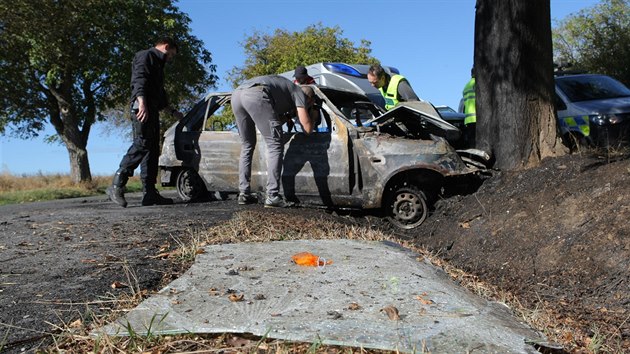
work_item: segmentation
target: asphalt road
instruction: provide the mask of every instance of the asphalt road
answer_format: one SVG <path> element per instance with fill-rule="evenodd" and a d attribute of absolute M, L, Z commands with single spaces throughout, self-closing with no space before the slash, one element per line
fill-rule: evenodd
<path fill-rule="evenodd" d="M 112 203 L 105 197 L 81 198 L 15 205 L 0 206 L 0 351 L 10 353 L 31 352 L 50 342 L 50 334 L 58 332 L 57 327 L 86 316 L 91 312 L 107 311 L 112 307 L 111 300 L 129 290 L 110 287 L 115 282 L 128 283 L 126 268 L 133 272 L 141 289 L 157 290 L 168 276 L 180 271 L 171 261 L 154 257 L 165 249 L 176 249 L 178 240 L 185 240 L 192 230 L 211 226 L 230 218 L 238 206 L 234 200 L 146 207 L 140 207 L 140 194 L 128 195 L 129 207 L 124 209 Z M 174 192 L 170 191 L 162 194 L 172 197 Z"/>

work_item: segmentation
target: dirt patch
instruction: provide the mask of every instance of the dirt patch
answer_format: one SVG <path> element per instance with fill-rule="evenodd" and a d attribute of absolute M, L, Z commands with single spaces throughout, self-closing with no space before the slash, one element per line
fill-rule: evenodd
<path fill-rule="evenodd" d="M 539 316 L 542 324 L 555 326 L 547 329 L 547 334 L 560 340 L 571 349 L 584 348 L 606 350 L 630 349 L 630 203 L 630 162 L 626 160 L 609 163 L 603 159 L 586 156 L 573 155 L 544 161 L 540 167 L 517 173 L 501 173 L 491 178 L 474 194 L 440 201 L 434 213 L 414 236 L 417 243 L 446 259 L 453 265 L 473 274 L 482 280 L 516 296 L 522 305 L 532 310 L 531 316 Z"/>
<path fill-rule="evenodd" d="M 314 228 L 314 220 L 326 220 L 383 229 L 429 250 L 468 273 L 477 281 L 495 289 L 511 302 L 520 302 L 525 309 L 523 316 L 554 340 L 562 342 L 569 351 L 630 351 L 630 161 L 611 162 L 588 156 L 573 155 L 544 161 L 540 167 L 516 173 L 501 173 L 489 178 L 475 194 L 440 200 L 432 214 L 417 231 L 401 233 L 389 228 L 379 219 L 364 215 L 333 213 L 310 209 L 292 209 L 273 213 L 288 213 L 287 219 L 277 218 L 273 230 L 280 236 L 294 228 Z M 227 221 L 239 208 L 234 200 L 138 208 L 139 199 L 131 197 L 129 209 L 121 209 L 101 197 L 0 207 L 0 342 L 10 343 L 3 349 L 10 353 L 31 352 L 51 342 L 49 333 L 59 332 L 58 326 L 95 313 L 111 311 L 111 300 L 130 290 L 110 287 L 115 282 L 128 282 L 126 267 L 133 270 L 139 289 L 155 291 L 182 271 L 181 263 L 158 255 L 175 249 L 195 231 Z M 260 206 L 246 206 L 263 217 L 272 215 Z M 292 220 L 287 225 L 280 220 Z"/>

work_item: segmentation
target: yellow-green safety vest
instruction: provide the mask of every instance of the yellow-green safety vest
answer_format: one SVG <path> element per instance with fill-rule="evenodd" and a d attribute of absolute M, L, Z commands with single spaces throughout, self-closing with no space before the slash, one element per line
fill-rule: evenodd
<path fill-rule="evenodd" d="M 582 135 L 586 137 L 590 135 L 589 115 L 585 115 L 583 116 L 573 116 L 561 118 L 559 120 L 560 125 L 564 130 L 569 131 L 579 131 Z"/>
<path fill-rule="evenodd" d="M 385 109 L 390 110 L 399 103 L 398 96 L 398 86 L 401 81 L 406 79 L 401 75 L 393 75 L 390 79 L 390 81 L 386 91 L 384 91 L 382 87 L 378 89 L 383 96 L 385 100 Z"/>
<path fill-rule="evenodd" d="M 475 83 L 475 79 L 473 76 L 465 86 L 463 91 L 464 107 L 464 111 L 465 117 L 464 124 L 466 125 L 476 123 L 476 104 Z"/>

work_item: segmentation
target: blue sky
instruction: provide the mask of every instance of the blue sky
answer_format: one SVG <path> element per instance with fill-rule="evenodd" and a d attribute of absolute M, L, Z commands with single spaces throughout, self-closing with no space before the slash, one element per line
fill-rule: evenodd
<path fill-rule="evenodd" d="M 226 73 L 235 66 L 242 66 L 245 58 L 240 43 L 255 30 L 271 33 L 277 28 L 300 31 L 309 25 L 320 22 L 325 26 L 339 26 L 343 31 L 343 36 L 358 44 L 362 38 L 371 41 L 372 55 L 380 60 L 382 64 L 397 67 L 408 79 L 418 95 L 436 105 L 448 105 L 457 109 L 463 87 L 469 78 L 473 57 L 474 15 L 475 0 L 325 0 L 313 1 L 291 0 L 179 0 L 178 7 L 190 16 L 192 33 L 204 42 L 206 48 L 212 52 L 220 80 L 216 91 L 227 91 L 232 87 L 225 81 Z M 21 140 L 3 136 L 0 145 L 0 171 L 16 175 L 44 173 L 69 173 L 70 168 L 67 151 L 63 145 L 44 143 L 44 137 L 53 133 L 50 127 L 40 137 L 28 140 Z M 131 142 L 119 132 L 107 133 L 103 126 L 96 125 L 93 129 L 87 145 L 92 175 L 112 175 Z M 571 14 L 600 2 L 596 0 L 551 0 L 551 20 L 560 20 Z"/>

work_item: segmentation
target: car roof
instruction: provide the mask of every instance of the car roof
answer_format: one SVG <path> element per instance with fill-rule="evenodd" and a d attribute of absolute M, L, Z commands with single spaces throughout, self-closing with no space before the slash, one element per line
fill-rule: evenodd
<path fill-rule="evenodd" d="M 372 86 L 367 79 L 367 74 L 370 64 L 350 64 L 339 62 L 321 62 L 305 66 L 310 76 L 314 78 L 319 87 L 327 87 L 352 91 L 366 95 L 372 101 L 384 108 L 384 100 L 379 90 Z M 394 67 L 388 66 L 383 66 L 384 70 L 391 75 L 395 74 L 399 74 L 399 70 Z M 287 71 L 278 75 L 280 75 L 293 80 L 294 71 Z"/>

